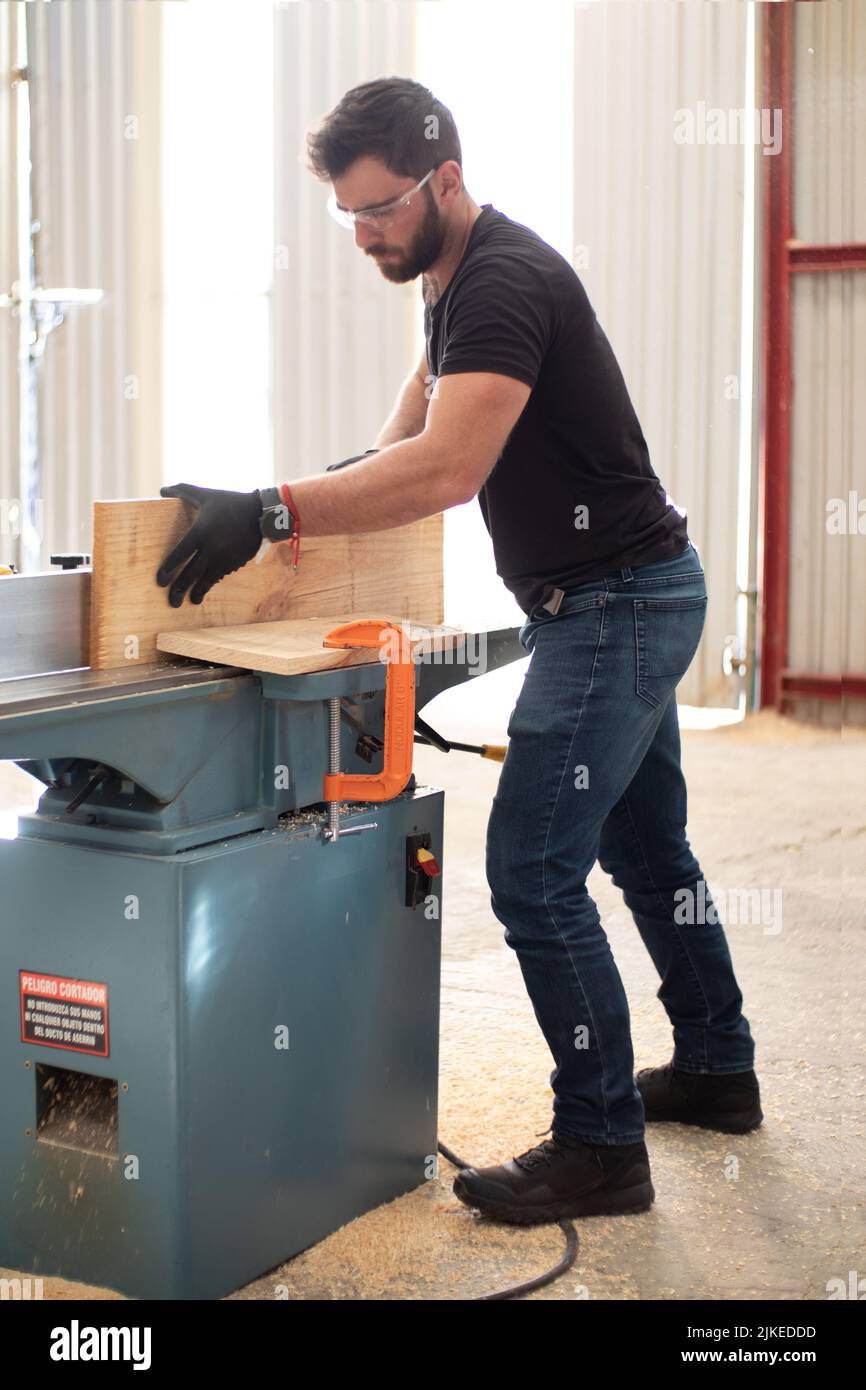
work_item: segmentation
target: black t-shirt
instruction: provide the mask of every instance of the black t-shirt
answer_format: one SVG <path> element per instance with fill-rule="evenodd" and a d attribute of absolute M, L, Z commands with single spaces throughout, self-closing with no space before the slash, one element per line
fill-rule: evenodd
<path fill-rule="evenodd" d="M 616 359 L 574 268 L 535 233 L 486 204 L 474 223 L 462 259 L 439 301 L 424 311 L 428 366 L 434 377 L 460 372 L 497 373 L 518 379 L 533 390 L 497 462 L 477 496 L 491 538 L 498 572 L 527 614 L 557 588 L 572 588 L 619 568 L 676 557 L 688 546 L 687 521 L 666 499 L 665 492 L 650 463 L 648 449 Z"/>

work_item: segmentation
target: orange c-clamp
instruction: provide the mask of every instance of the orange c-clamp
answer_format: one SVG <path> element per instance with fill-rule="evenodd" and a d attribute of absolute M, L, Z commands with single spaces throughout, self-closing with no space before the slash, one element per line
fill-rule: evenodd
<path fill-rule="evenodd" d="M 327 802 L 388 800 L 398 795 L 405 787 L 412 773 L 415 702 L 415 671 L 411 643 L 399 626 L 387 620 L 358 620 L 335 627 L 324 640 L 325 647 L 382 647 L 392 632 L 399 637 L 399 657 L 388 659 L 386 676 L 384 758 L 382 772 L 374 774 L 325 773 L 323 781 L 323 799 Z"/>

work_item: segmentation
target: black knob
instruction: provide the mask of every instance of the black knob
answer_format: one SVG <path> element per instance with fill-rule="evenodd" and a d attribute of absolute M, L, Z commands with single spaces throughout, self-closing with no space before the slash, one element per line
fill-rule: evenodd
<path fill-rule="evenodd" d="M 91 563 L 91 556 L 83 553 L 60 553 L 49 556 L 51 565 L 58 565 L 64 570 L 74 569 Z"/>

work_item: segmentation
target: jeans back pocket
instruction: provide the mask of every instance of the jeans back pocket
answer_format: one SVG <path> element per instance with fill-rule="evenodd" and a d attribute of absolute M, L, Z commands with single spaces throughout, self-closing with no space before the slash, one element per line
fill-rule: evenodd
<path fill-rule="evenodd" d="M 689 668 L 698 647 L 704 626 L 708 596 L 700 596 L 676 598 L 637 598 L 633 600 L 634 612 L 636 659 L 636 693 L 652 706 L 661 707 Z"/>

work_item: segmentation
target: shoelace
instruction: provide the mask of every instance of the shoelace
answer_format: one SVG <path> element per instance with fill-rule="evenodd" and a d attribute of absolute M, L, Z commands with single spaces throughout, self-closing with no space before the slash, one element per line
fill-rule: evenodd
<path fill-rule="evenodd" d="M 660 1077 L 660 1079 L 667 1076 L 672 1073 L 673 1067 L 673 1063 L 668 1063 L 660 1066 L 643 1068 L 637 1072 L 637 1079 Z"/>
<path fill-rule="evenodd" d="M 519 1156 L 515 1156 L 513 1161 L 526 1171 L 532 1171 L 542 1162 L 549 1165 L 553 1155 L 565 1153 L 569 1146 L 561 1144 L 556 1135 L 551 1138 L 543 1140 L 542 1144 L 531 1148 Z M 539 1134 L 548 1134 L 552 1129 L 551 1125 L 547 1131 L 539 1132 Z"/>

